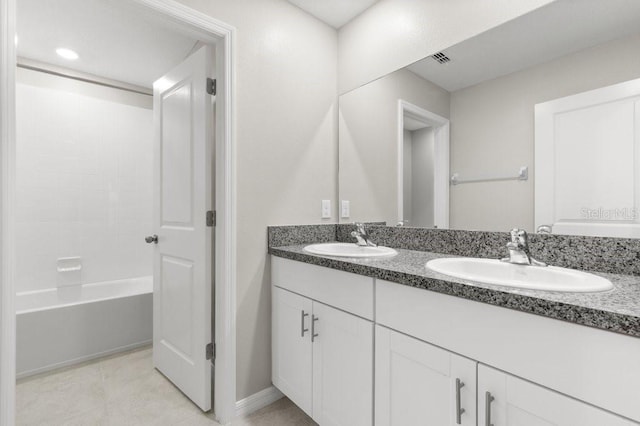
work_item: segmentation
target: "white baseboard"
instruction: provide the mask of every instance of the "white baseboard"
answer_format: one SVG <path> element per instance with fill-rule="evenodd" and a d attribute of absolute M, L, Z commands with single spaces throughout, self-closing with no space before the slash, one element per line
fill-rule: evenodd
<path fill-rule="evenodd" d="M 284 396 L 280 391 L 273 386 L 265 389 L 236 402 L 236 416 L 241 417 L 246 416 L 262 408 L 267 406 L 280 399 Z"/>

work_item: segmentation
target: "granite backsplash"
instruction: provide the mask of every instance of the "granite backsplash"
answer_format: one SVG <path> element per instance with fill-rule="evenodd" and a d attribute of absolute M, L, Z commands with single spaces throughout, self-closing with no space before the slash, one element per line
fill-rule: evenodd
<path fill-rule="evenodd" d="M 533 257 L 552 265 L 584 270 L 636 276 L 640 276 L 640 239 L 597 237 L 531 233 L 529 237 L 530 250 Z M 495 232 L 399 227 L 392 227 L 380 225 L 368 225 L 367 229 L 370 235 L 370 239 L 380 245 L 404 249 L 472 257 L 495 258 L 505 257 L 507 253 L 506 244 L 510 239 L 509 232 Z M 350 233 L 355 229 L 352 224 L 324 224 L 316 225 L 268 226 L 268 248 L 330 241 L 355 242 Z"/>

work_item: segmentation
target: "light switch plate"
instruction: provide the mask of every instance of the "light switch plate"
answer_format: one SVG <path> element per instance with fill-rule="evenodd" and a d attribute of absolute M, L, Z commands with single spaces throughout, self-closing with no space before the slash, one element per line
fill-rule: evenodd
<path fill-rule="evenodd" d="M 322 213 L 321 217 L 324 218 L 331 218 L 331 204 L 330 200 L 322 200 Z"/>
<path fill-rule="evenodd" d="M 350 204 L 349 200 L 342 200 L 341 203 L 341 218 L 349 218 L 350 216 Z"/>

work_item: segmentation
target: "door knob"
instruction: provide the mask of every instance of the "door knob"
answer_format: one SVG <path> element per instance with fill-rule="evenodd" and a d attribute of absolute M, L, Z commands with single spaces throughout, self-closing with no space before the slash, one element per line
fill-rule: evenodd
<path fill-rule="evenodd" d="M 146 243 L 150 244 L 153 243 L 157 244 L 158 242 L 158 237 L 155 233 L 154 235 L 145 237 L 145 239 Z"/>

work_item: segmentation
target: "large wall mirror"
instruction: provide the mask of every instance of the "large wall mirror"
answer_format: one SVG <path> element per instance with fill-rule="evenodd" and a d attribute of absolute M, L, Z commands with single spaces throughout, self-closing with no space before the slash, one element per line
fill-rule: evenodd
<path fill-rule="evenodd" d="M 497 231 L 518 227 L 534 232 L 541 224 L 550 225 L 554 233 L 640 237 L 640 93 L 640 0 L 560 0 L 339 96 L 339 199 L 349 201 L 349 213 L 341 209 L 341 222 L 384 221 L 390 225 Z"/>

